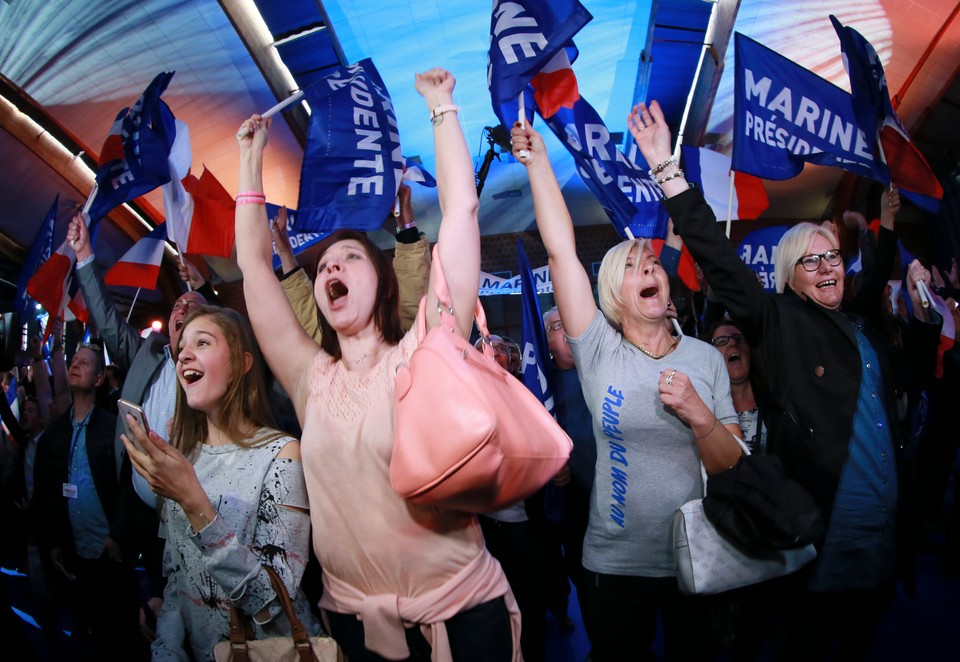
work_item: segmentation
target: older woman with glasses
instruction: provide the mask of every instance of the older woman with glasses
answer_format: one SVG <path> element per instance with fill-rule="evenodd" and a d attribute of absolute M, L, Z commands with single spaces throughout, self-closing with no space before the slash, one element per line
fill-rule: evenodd
<path fill-rule="evenodd" d="M 783 620 L 787 627 L 787 656 L 802 659 L 822 659 L 832 642 L 838 643 L 837 659 L 861 658 L 869 652 L 876 625 L 893 587 L 897 515 L 901 511 L 897 456 L 905 432 L 897 419 L 897 395 L 889 365 L 886 339 L 877 330 L 881 312 L 881 296 L 892 265 L 896 242 L 892 228 L 900 197 L 894 189 L 881 197 L 882 220 L 876 261 L 856 299 L 844 305 L 844 270 L 835 235 L 820 226 L 802 222 L 788 231 L 778 245 L 776 270 L 777 294 L 767 295 L 720 230 L 700 191 L 688 184 L 673 155 L 670 131 L 658 103 L 640 104 L 628 117 L 630 130 L 663 191 L 665 205 L 680 235 L 753 350 L 754 364 L 766 384 L 764 421 L 768 430 L 768 452 L 780 457 L 789 475 L 806 488 L 816 500 L 827 523 L 825 539 L 818 543 L 819 559 L 796 578 L 800 585 Z M 931 282 L 929 274 L 916 260 L 908 269 L 908 293 L 914 303 L 914 370 L 932 370 L 939 324 L 930 324 L 918 298 L 917 281 Z"/>

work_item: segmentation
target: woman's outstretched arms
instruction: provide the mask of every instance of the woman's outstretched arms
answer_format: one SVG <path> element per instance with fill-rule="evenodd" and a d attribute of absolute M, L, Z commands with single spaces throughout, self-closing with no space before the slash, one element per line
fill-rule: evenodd
<path fill-rule="evenodd" d="M 537 225 L 547 252 L 559 311 L 566 333 L 571 337 L 579 337 L 587 328 L 594 317 L 597 309 L 588 275 L 578 257 L 576 251 L 573 223 L 551 165 L 541 135 L 529 126 L 521 127 L 518 122 L 511 131 L 513 152 L 527 169 L 533 199 Z M 526 158 L 519 159 L 521 149 L 527 152 Z"/>
<path fill-rule="evenodd" d="M 269 366 L 294 403 L 298 416 L 302 420 L 307 391 L 305 387 L 309 367 L 320 347 L 308 336 L 299 323 L 273 271 L 271 235 L 264 204 L 238 203 L 236 209 L 236 238 L 237 260 L 243 274 L 244 292 L 248 315 L 262 352 Z M 262 121 L 255 115 L 244 122 L 238 134 L 240 162 L 238 197 L 250 192 L 263 194 L 262 176 L 264 149 L 266 145 L 270 120 Z"/>
<path fill-rule="evenodd" d="M 437 188 L 442 217 L 438 237 L 439 256 L 451 296 L 459 333 L 466 337 L 470 334 L 479 285 L 480 253 L 478 218 L 478 202 L 472 161 L 461 130 L 452 95 L 456 82 L 454 75 L 443 69 L 435 68 L 416 76 L 416 89 L 424 97 L 429 113 L 434 113 L 432 120 L 435 145 Z M 439 323 L 434 288 L 434 274 L 432 271 L 427 294 L 427 326 L 432 327 Z"/>

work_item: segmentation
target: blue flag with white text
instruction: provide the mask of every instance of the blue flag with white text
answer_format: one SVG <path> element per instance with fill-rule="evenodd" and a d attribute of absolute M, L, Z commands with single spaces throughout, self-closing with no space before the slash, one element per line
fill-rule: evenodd
<path fill-rule="evenodd" d="M 371 59 L 365 59 L 355 64 L 342 68 L 306 91 L 312 111 L 303 161 L 298 211 L 294 228 L 296 232 L 330 232 L 343 228 L 367 231 L 379 229 L 393 206 L 402 174 L 403 162 L 397 121 L 389 94 Z"/>
<path fill-rule="evenodd" d="M 19 315 L 22 324 L 35 316 L 35 301 L 28 295 L 27 286 L 30 280 L 43 263 L 48 260 L 53 250 L 53 236 L 59 199 L 59 195 L 57 195 L 36 235 L 24 262 L 18 281 L 14 309 Z"/>
<path fill-rule="evenodd" d="M 141 196 L 170 181 L 169 152 L 176 136 L 175 117 L 161 97 L 175 72 L 164 72 L 157 75 L 134 104 L 118 113 L 101 150 L 96 176 L 97 190 L 88 212 L 92 238 L 98 221 L 117 206 Z"/>
<path fill-rule="evenodd" d="M 838 167 L 858 175 L 881 181 L 889 181 L 885 166 L 872 154 L 873 139 L 866 136 L 857 119 L 850 94 L 806 69 L 740 33 L 735 34 L 735 71 L 734 128 L 732 166 L 734 170 L 773 180 L 781 180 L 797 176 L 805 162 Z"/>
<path fill-rule="evenodd" d="M 574 158 L 578 172 L 588 189 L 595 195 L 621 237 L 626 237 L 626 228 L 629 228 L 634 237 L 666 237 L 668 215 L 661 203 L 662 193 L 643 168 L 623 154 L 595 109 L 581 96 L 571 107 L 561 107 L 545 121 Z"/>
<path fill-rule="evenodd" d="M 554 401 L 544 368 L 545 360 L 549 353 L 534 277 L 524 247 L 522 237 L 518 241 L 518 261 L 521 283 L 522 338 L 521 343 L 521 376 L 525 385 L 544 405 L 552 415 L 554 408 Z"/>
<path fill-rule="evenodd" d="M 518 118 L 518 99 L 521 92 L 526 90 L 528 84 L 580 29 L 592 19 L 592 15 L 576 0 L 494 0 L 491 21 L 491 43 L 488 58 L 488 81 L 493 109 L 502 124 L 509 129 Z M 528 120 L 532 117 L 532 98 L 528 91 L 525 102 Z"/>
<path fill-rule="evenodd" d="M 295 256 L 317 243 L 330 234 L 328 233 L 316 233 L 312 232 L 304 233 L 299 233 L 294 230 L 295 222 L 297 211 L 287 208 L 287 227 L 288 241 L 292 251 Z M 280 206 L 268 202 L 265 206 L 268 219 L 274 219 L 278 214 Z M 281 266 L 281 261 L 274 245 L 273 256 L 273 268 L 276 269 Z"/>
<path fill-rule="evenodd" d="M 903 196 L 931 213 L 938 212 L 943 194 L 943 189 L 926 160 L 911 140 L 892 104 L 882 63 L 874 48 L 861 34 L 851 27 L 842 25 L 832 14 L 830 18 L 839 38 L 845 67 L 849 75 L 853 108 L 861 128 L 871 144 L 874 156 L 884 164 L 882 184 L 896 184 Z"/>

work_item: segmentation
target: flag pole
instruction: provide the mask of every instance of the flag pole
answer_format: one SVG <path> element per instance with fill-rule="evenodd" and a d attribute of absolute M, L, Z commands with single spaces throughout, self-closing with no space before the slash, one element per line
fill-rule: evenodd
<path fill-rule="evenodd" d="M 88 228 L 90 224 L 89 210 L 98 192 L 98 183 L 95 182 L 91 191 L 85 203 L 81 213 Z"/>
<path fill-rule="evenodd" d="M 181 250 L 179 247 L 179 243 L 177 243 L 177 253 L 180 266 L 186 269 L 185 261 Z M 186 282 L 188 289 L 188 293 L 193 291 L 192 285 L 190 283 L 189 278 Z"/>
<path fill-rule="evenodd" d="M 126 317 L 126 322 L 129 323 L 131 315 L 136 303 L 141 290 L 142 289 L 138 287 L 132 301 Z"/>
<path fill-rule="evenodd" d="M 518 120 L 522 129 L 526 130 L 526 121 L 525 106 L 524 91 L 521 90 L 518 101 Z M 527 150 L 519 150 L 519 160 L 525 161 L 528 156 Z"/>
<path fill-rule="evenodd" d="M 729 179 L 728 202 L 726 225 L 726 235 L 729 241 L 731 235 L 732 211 L 734 188 L 734 172 L 731 168 L 729 172 Z"/>
<path fill-rule="evenodd" d="M 266 111 L 261 116 L 261 120 L 265 120 L 280 112 L 290 105 L 304 97 L 304 92 L 301 90 L 297 90 L 289 96 Z M 238 139 L 244 138 L 249 132 L 249 128 L 244 131 L 237 134 Z"/>

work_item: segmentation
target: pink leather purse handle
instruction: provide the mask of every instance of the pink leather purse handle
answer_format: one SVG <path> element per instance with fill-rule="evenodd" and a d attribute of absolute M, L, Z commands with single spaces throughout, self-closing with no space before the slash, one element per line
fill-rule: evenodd
<path fill-rule="evenodd" d="M 432 256 L 435 279 L 434 288 L 438 303 L 437 310 L 440 317 L 442 327 L 454 332 L 456 328 L 456 321 L 448 286 L 445 277 L 439 255 L 438 245 L 434 245 Z M 478 296 L 475 308 L 474 317 L 477 326 L 482 338 L 484 338 L 483 347 L 484 354 L 493 358 L 493 350 L 489 340 L 489 333 L 485 313 Z M 418 330 L 418 337 L 421 341 L 426 335 L 425 297 L 421 302 Z"/>

